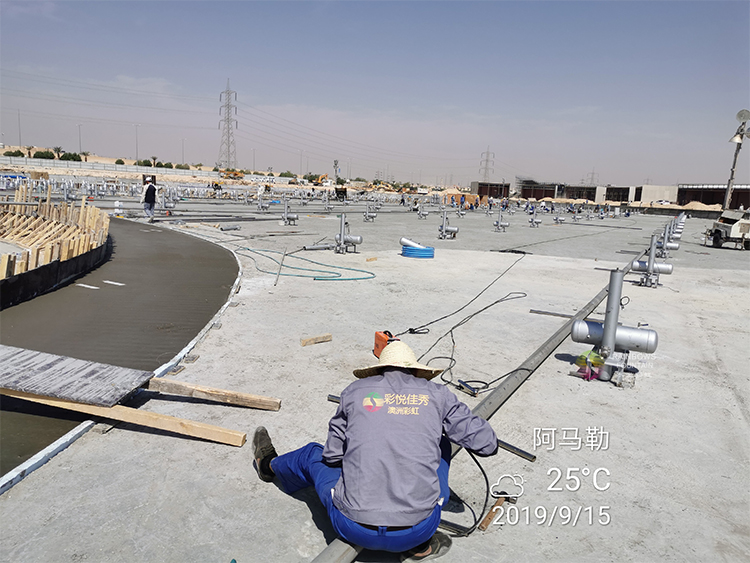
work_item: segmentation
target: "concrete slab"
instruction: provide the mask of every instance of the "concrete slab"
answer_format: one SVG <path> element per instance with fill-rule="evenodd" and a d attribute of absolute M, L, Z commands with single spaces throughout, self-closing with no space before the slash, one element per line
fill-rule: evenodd
<path fill-rule="evenodd" d="M 486 532 L 458 540 L 443 561 L 707 561 L 745 561 L 750 553 L 750 451 L 749 372 L 744 354 L 750 332 L 749 281 L 750 253 L 700 246 L 701 220 L 688 220 L 681 250 L 672 253 L 675 270 L 657 290 L 626 284 L 622 294 L 631 297 L 619 320 L 630 327 L 643 322 L 660 334 L 657 353 L 631 359 L 638 371 L 632 390 L 568 376 L 573 359 L 588 347 L 566 340 L 491 420 L 500 438 L 538 454 L 534 464 L 502 452 L 481 462 L 492 485 L 504 475 L 522 475 L 525 489 L 514 510 L 502 512 Z M 461 227 L 457 240 L 437 241 L 437 212 L 424 221 L 391 206 L 371 224 L 350 211 L 351 232 L 365 237 L 358 254 L 296 253 L 283 264 L 327 271 L 350 267 L 375 273 L 375 278 L 357 281 L 322 281 L 282 274 L 274 287 L 276 264 L 244 249 L 295 250 L 338 232 L 338 218 L 306 208 L 295 228 L 266 222 L 242 222 L 240 230 L 224 232 L 207 226 L 176 227 L 238 251 L 245 271 L 241 288 L 221 318 L 221 328 L 211 329 L 192 353 L 201 356 L 180 373 L 180 380 L 282 398 L 282 411 L 271 413 L 183 399 L 163 400 L 142 392 L 141 408 L 251 432 L 259 424 L 267 426 L 279 452 L 324 439 L 335 405 L 325 400 L 354 380 L 351 370 L 371 363 L 374 330 L 405 331 L 454 312 L 484 290 L 465 310 L 431 325 L 429 334 L 402 336 L 421 355 L 465 317 L 515 291 L 526 295 L 492 306 L 453 331 L 456 364 L 451 377 L 492 381 L 516 367 L 565 320 L 529 313 L 529 308 L 572 314 L 608 283 L 608 269 L 620 266 L 646 246 L 650 233 L 664 224 L 663 218 L 642 217 L 602 221 L 606 227 L 562 225 L 529 229 L 525 216 L 514 215 L 508 233 L 492 233 L 491 219 L 478 212 L 450 222 Z M 0 498 L 0 552 L 7 561 L 310 561 L 335 537 L 318 502 L 309 490 L 292 499 L 254 475 L 249 446 L 237 449 L 122 425 L 104 434 L 90 432 Z M 455 492 L 480 511 L 485 498 L 485 482 L 478 468 L 464 452 L 454 459 L 450 481 Z M 435 259 L 412 259 L 399 256 L 401 235 L 436 247 Z M 445 337 L 422 360 L 440 366 L 451 353 L 451 338 Z M 443 517 L 471 525 L 471 514 L 451 503 Z M 331 332 L 332 341 L 303 347 L 299 339 Z M 397 561 L 394 555 L 363 552 L 358 561 Z M 555 445 L 534 443 L 555 432 Z M 473 407 L 480 399 L 461 394 L 461 399 Z M 509 249 L 527 250 L 532 256 L 496 251 Z M 293 258 L 300 256 L 326 265 L 312 265 Z M 283 274 L 307 275 L 303 270 L 284 270 Z"/>

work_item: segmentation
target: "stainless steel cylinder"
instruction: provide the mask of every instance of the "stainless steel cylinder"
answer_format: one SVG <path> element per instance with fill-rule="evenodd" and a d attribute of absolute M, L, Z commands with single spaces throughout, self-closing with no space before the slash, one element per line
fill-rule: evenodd
<path fill-rule="evenodd" d="M 679 243 L 673 242 L 666 242 L 666 244 L 662 241 L 661 240 L 658 244 L 659 248 L 664 248 L 667 250 L 678 250 L 679 248 Z"/>
<path fill-rule="evenodd" d="M 653 330 L 622 326 L 616 326 L 615 351 L 622 352 L 626 351 L 648 353 L 654 353 L 658 345 L 658 334 Z M 604 331 L 603 323 L 579 320 L 574 322 L 571 332 L 571 338 L 576 342 L 589 344 L 597 346 L 601 344 Z"/>
<path fill-rule="evenodd" d="M 637 272 L 644 272 L 669 275 L 672 274 L 673 268 L 672 264 L 654 262 L 653 266 L 649 267 L 649 262 L 634 260 L 631 266 L 632 271 Z"/>
<path fill-rule="evenodd" d="M 402 246 L 404 246 L 416 248 L 421 249 L 425 249 L 426 247 L 420 244 L 405 237 L 402 237 L 399 242 Z"/>

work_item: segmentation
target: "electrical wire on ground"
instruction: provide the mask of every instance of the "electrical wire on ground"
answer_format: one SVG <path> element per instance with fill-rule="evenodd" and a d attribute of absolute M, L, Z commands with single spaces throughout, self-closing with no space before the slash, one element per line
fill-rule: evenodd
<path fill-rule="evenodd" d="M 256 258 L 252 254 L 265 258 L 274 262 L 280 267 L 282 266 L 281 261 L 268 254 L 276 254 L 284 256 L 284 253 L 275 250 L 259 249 L 253 249 L 245 247 L 240 247 L 236 252 L 241 255 L 251 259 L 254 263 L 257 270 L 263 273 L 290 277 L 311 278 L 315 281 L 355 281 L 371 279 L 376 277 L 375 273 L 364 270 L 321 263 L 309 259 L 293 255 L 302 250 L 302 248 L 285 254 L 286 258 L 293 258 L 328 269 L 307 268 L 283 264 L 282 272 L 266 270 L 260 267 Z M 342 273 L 335 271 L 336 269 L 359 273 L 363 275 L 356 277 L 343 277 Z M 301 272 L 311 272 L 309 273 L 288 273 L 283 271 L 284 268 Z"/>
<path fill-rule="evenodd" d="M 491 282 L 474 297 L 464 305 L 450 314 L 446 315 L 415 328 L 410 328 L 395 335 L 396 338 L 404 334 L 426 334 L 430 331 L 426 327 L 448 318 L 458 313 L 467 307 L 476 300 L 490 288 L 494 284 L 519 262 L 526 256 L 522 255 Z"/>

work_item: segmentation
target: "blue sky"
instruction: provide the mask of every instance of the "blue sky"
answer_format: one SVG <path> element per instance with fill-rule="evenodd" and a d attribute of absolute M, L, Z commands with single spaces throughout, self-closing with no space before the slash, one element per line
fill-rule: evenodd
<path fill-rule="evenodd" d="M 317 2 L 184 1 L 4 2 L 0 5 L 0 126 L 5 144 L 18 144 L 20 110 L 22 144 L 59 145 L 70 151 L 83 150 L 114 157 L 134 158 L 137 132 L 139 156 L 179 162 L 184 148 L 186 162 L 215 163 L 219 155 L 219 95 L 229 81 L 237 96 L 236 150 L 239 167 L 298 172 L 332 173 L 332 160 L 338 159 L 343 173 L 372 179 L 378 170 L 398 180 L 465 184 L 478 178 L 482 151 L 494 152 L 494 180 L 523 175 L 537 180 L 576 183 L 585 178 L 615 185 L 727 182 L 734 146 L 727 142 L 738 126 L 734 114 L 750 105 L 750 2 L 619 1 L 573 2 Z M 750 147 L 744 148 L 737 171 L 737 182 L 750 182 Z"/>

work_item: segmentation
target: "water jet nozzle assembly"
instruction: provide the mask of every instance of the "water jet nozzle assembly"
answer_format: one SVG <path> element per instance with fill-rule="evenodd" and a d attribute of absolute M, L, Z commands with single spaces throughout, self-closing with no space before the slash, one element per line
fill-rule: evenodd
<path fill-rule="evenodd" d="M 618 270 L 611 271 L 608 292 L 604 324 L 593 321 L 578 320 L 573 323 L 571 337 L 574 342 L 593 344 L 599 354 L 606 361 L 599 371 L 598 379 L 605 381 L 612 381 L 621 386 L 623 379 L 623 375 L 628 364 L 628 356 L 631 351 L 650 354 L 656 351 L 658 344 L 658 334 L 652 330 L 618 325 L 619 310 L 622 305 L 622 287 L 626 270 Z"/>
<path fill-rule="evenodd" d="M 459 228 L 450 226 L 447 216 L 448 210 L 443 210 L 442 224 L 438 226 L 439 234 L 438 238 L 441 239 L 451 238 L 455 238 L 457 233 L 459 232 Z"/>
<path fill-rule="evenodd" d="M 537 218 L 537 208 L 535 207 L 532 215 L 529 219 L 529 221 L 530 227 L 534 228 L 538 228 L 542 221 L 542 220 Z"/>
<path fill-rule="evenodd" d="M 366 209 L 363 214 L 364 222 L 374 222 L 375 218 L 377 217 L 377 213 L 373 210 L 371 211 L 370 203 L 368 201 L 366 204 Z"/>
<path fill-rule="evenodd" d="M 337 253 L 356 252 L 356 245 L 362 244 L 363 238 L 357 235 L 351 235 L 349 231 L 349 225 L 346 219 L 346 214 L 342 213 L 340 217 L 340 227 L 339 232 L 335 236 L 335 243 L 309 245 L 303 247 L 303 250 L 333 250 Z"/>
<path fill-rule="evenodd" d="M 504 222 L 502 218 L 502 213 L 501 211 L 499 215 L 497 221 L 493 222 L 493 224 L 495 227 L 495 232 L 505 232 L 507 227 L 509 227 L 509 222 Z"/>
<path fill-rule="evenodd" d="M 296 222 L 299 218 L 298 214 L 290 213 L 289 210 L 289 204 L 288 199 L 284 196 L 284 211 L 282 217 L 283 222 L 285 226 L 296 225 Z"/>
<path fill-rule="evenodd" d="M 417 215 L 418 219 L 426 219 L 429 214 L 429 211 L 425 211 L 424 208 L 423 203 L 420 199 Z"/>
<path fill-rule="evenodd" d="M 638 285 L 655 288 L 658 287 L 659 279 L 660 274 L 670 275 L 673 270 L 672 264 L 664 263 L 659 263 L 655 262 L 658 234 L 652 234 L 651 238 L 648 261 L 644 261 L 634 260 L 631 264 L 631 269 L 635 272 L 643 272 Z"/>

